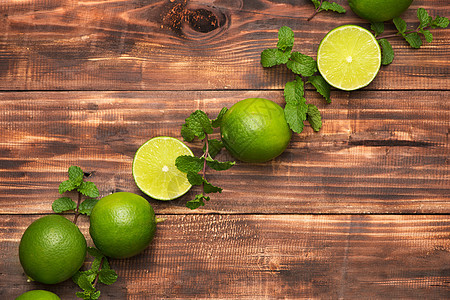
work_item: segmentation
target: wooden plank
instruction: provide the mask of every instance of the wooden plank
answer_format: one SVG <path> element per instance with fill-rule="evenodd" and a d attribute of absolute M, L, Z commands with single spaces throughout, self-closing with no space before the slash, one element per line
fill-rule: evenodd
<path fill-rule="evenodd" d="M 448 172 L 448 129 L 450 124 L 449 93 L 438 91 L 359 91 L 350 94 L 342 92 L 333 93 L 333 104 L 327 105 L 317 93 L 307 92 L 307 100 L 318 105 L 324 117 L 324 128 L 317 134 L 308 126 L 301 135 L 295 134 L 286 152 L 271 162 L 260 164 L 239 163 L 229 171 L 208 173 L 208 180 L 224 188 L 223 193 L 214 197 L 199 213 L 450 213 L 450 188 Z M 91 178 L 98 186 L 103 196 L 116 191 L 139 192 L 132 179 L 131 166 L 134 153 L 142 143 L 153 136 L 166 135 L 181 138 L 180 129 L 186 117 L 196 109 L 202 109 L 214 118 L 223 106 L 230 107 L 239 100 L 251 97 L 265 97 L 282 105 L 282 91 L 156 92 L 47 92 L 0 93 L 0 202 L 0 213 L 17 214 L 50 212 L 52 201 L 60 196 L 57 191 L 58 184 L 65 179 L 69 165 L 78 165 L 88 172 L 94 172 Z M 178 200 L 167 202 L 151 201 L 161 213 L 191 213 L 184 206 L 199 190 L 193 189 Z M 200 155 L 201 142 L 187 144 Z M 217 159 L 228 160 L 233 158 L 223 150 Z"/>
<path fill-rule="evenodd" d="M 263 215 L 164 215 L 168 219 L 158 226 L 156 237 L 149 248 L 134 258 L 110 261 L 119 276 L 118 282 L 110 286 L 99 285 L 105 299 L 182 299 L 205 298 L 228 299 L 300 299 L 446 299 L 449 293 L 450 227 L 448 216 L 393 216 L 375 215 L 371 216 Z M 64 299 L 73 299 L 77 287 L 70 281 L 54 286 L 46 286 L 36 283 L 27 283 L 17 257 L 18 243 L 24 230 L 37 216 L 0 215 L 0 298 L 11 299 L 25 291 L 34 288 L 45 288 L 57 293 Z M 80 226 L 83 233 L 88 237 L 86 220 L 82 217 Z"/>
<path fill-rule="evenodd" d="M 261 50 L 276 46 L 277 32 L 282 25 L 290 26 L 296 33 L 295 50 L 315 57 L 319 43 L 328 31 L 340 25 L 352 23 L 369 28 L 369 23 L 355 16 L 345 1 L 338 1 L 349 10 L 343 15 L 326 12 L 320 14 L 311 21 L 306 21 L 314 9 L 310 1 L 271 1 L 265 0 L 221 1 L 154 0 L 144 1 L 24 1 L 9 1 L 0 3 L 0 23 L 3 29 L 0 35 L 0 90 L 201 90 L 244 89 L 280 89 L 293 75 L 285 68 L 263 69 L 259 62 Z M 418 50 L 410 48 L 401 38 L 391 40 L 396 56 L 393 64 L 383 68 L 373 83 L 366 88 L 389 90 L 406 89 L 448 89 L 450 44 L 449 31 L 435 29 L 433 33 L 434 41 Z M 434 15 L 450 16 L 450 6 L 448 0 L 416 0 L 403 16 L 412 27 L 417 25 L 416 9 L 422 6 Z M 393 32 L 393 25 L 386 24 L 386 32 Z"/>

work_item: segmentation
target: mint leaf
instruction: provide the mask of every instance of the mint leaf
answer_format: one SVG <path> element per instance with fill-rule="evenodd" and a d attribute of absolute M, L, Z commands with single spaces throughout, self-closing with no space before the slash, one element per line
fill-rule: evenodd
<path fill-rule="evenodd" d="M 291 28 L 290 28 L 286 26 L 283 26 L 279 29 L 278 34 L 278 39 L 277 48 L 282 51 L 290 50 L 293 48 L 294 40 L 294 33 Z"/>
<path fill-rule="evenodd" d="M 316 132 L 320 130 L 322 126 L 322 120 L 320 112 L 316 106 L 312 104 L 308 104 L 307 113 L 307 119 L 314 131 L 316 131 Z"/>
<path fill-rule="evenodd" d="M 429 43 L 433 41 L 433 37 L 432 33 L 428 30 L 421 29 L 420 32 L 421 33 L 423 34 L 427 42 Z"/>
<path fill-rule="evenodd" d="M 188 127 L 186 123 L 182 125 L 181 130 L 181 134 L 184 140 L 188 142 L 192 142 L 190 141 L 194 140 L 195 136 L 194 132 Z"/>
<path fill-rule="evenodd" d="M 203 184 L 203 178 L 201 174 L 195 173 L 191 171 L 190 171 L 188 172 L 187 173 L 187 178 L 190 184 L 193 185 L 199 185 Z"/>
<path fill-rule="evenodd" d="M 221 150 L 224 146 L 222 141 L 217 139 L 210 139 L 207 141 L 208 145 L 208 152 L 210 157 L 214 158 Z M 203 148 L 204 153 L 206 150 L 206 143 Z"/>
<path fill-rule="evenodd" d="M 108 269 L 101 269 L 99 273 L 99 281 L 103 283 L 104 284 L 110 285 L 117 281 L 118 276 L 117 274 L 114 270 Z"/>
<path fill-rule="evenodd" d="M 394 52 L 392 47 L 390 43 L 387 39 L 382 39 L 378 40 L 378 42 L 381 47 L 382 53 L 381 63 L 384 65 L 388 65 L 393 62 L 394 56 Z"/>
<path fill-rule="evenodd" d="M 95 205 L 99 200 L 89 198 L 80 203 L 79 210 L 80 213 L 83 214 L 90 216 L 93 208 Z"/>
<path fill-rule="evenodd" d="M 320 6 L 321 6 L 321 4 L 319 0 L 311 0 L 317 10 Z"/>
<path fill-rule="evenodd" d="M 335 2 L 333 2 L 323 1 L 321 6 L 320 8 L 321 10 L 332 11 L 340 13 L 345 13 L 346 11 L 342 6 Z"/>
<path fill-rule="evenodd" d="M 206 197 L 202 194 L 197 194 L 194 199 L 189 201 L 186 203 L 186 207 L 190 208 L 191 209 L 195 209 L 201 206 L 204 206 L 205 204 L 204 200 L 205 201 L 209 201 L 210 199 L 210 197 Z"/>
<path fill-rule="evenodd" d="M 418 29 L 419 28 L 424 28 L 430 25 L 432 21 L 432 17 L 430 17 L 427 11 L 423 8 L 418 8 L 417 12 L 417 16 L 420 22 Z"/>
<path fill-rule="evenodd" d="M 409 43 L 411 47 L 416 48 L 420 48 L 421 44 L 422 46 L 422 41 L 418 33 L 417 32 L 413 32 L 404 36 L 405 40 Z"/>
<path fill-rule="evenodd" d="M 87 252 L 92 256 L 96 258 L 101 258 L 105 256 L 97 249 L 93 247 L 87 247 Z"/>
<path fill-rule="evenodd" d="M 204 192 L 205 194 L 210 193 L 217 193 L 217 192 L 221 193 L 223 189 L 219 187 L 215 186 L 211 184 L 205 180 L 204 181 Z"/>
<path fill-rule="evenodd" d="M 186 173 L 191 172 L 196 173 L 200 172 L 203 168 L 204 162 L 203 163 L 203 158 L 199 158 L 194 156 L 187 155 L 183 155 L 176 158 L 175 165 L 180 172 Z"/>
<path fill-rule="evenodd" d="M 393 22 L 397 29 L 400 34 L 402 35 L 406 32 L 407 26 L 406 22 L 401 18 L 399 17 L 397 17 L 393 19 Z"/>
<path fill-rule="evenodd" d="M 235 162 L 233 161 L 220 162 L 216 160 L 214 160 L 207 158 L 206 160 L 206 164 L 211 168 L 217 171 L 220 171 L 227 170 L 233 166 L 234 164 L 235 166 Z"/>
<path fill-rule="evenodd" d="M 307 82 L 312 84 L 316 89 L 318 93 L 324 97 L 327 103 L 331 103 L 330 92 L 330 85 L 326 82 L 322 76 L 318 75 L 316 76 L 311 76 L 309 77 Z"/>
<path fill-rule="evenodd" d="M 94 183 L 92 182 L 82 182 L 82 183 L 77 189 L 77 191 L 86 196 L 95 198 L 98 197 L 99 197 L 99 193 L 98 189 Z"/>
<path fill-rule="evenodd" d="M 287 124 L 288 123 L 291 130 L 297 133 L 301 133 L 302 132 L 304 127 L 304 123 L 303 123 L 306 119 L 307 108 L 307 104 L 306 103 L 302 103 L 296 104 L 288 103 L 285 105 L 284 112 Z"/>
<path fill-rule="evenodd" d="M 441 17 L 437 16 L 436 17 L 431 23 L 431 28 L 435 28 L 437 27 L 442 28 L 446 28 L 449 24 L 449 19 L 445 17 Z"/>
<path fill-rule="evenodd" d="M 95 289 L 92 283 L 92 280 L 89 279 L 87 275 L 82 273 L 78 278 L 77 283 L 79 287 L 85 291 L 94 291 Z"/>
<path fill-rule="evenodd" d="M 221 122 L 223 117 L 228 110 L 228 108 L 224 107 L 223 107 L 219 113 L 217 118 L 211 121 L 213 129 L 221 126 Z"/>
<path fill-rule="evenodd" d="M 296 76 L 296 79 L 293 81 L 287 82 L 284 89 L 284 93 L 285 101 L 286 103 L 297 104 L 301 102 L 306 102 L 305 98 L 304 97 L 304 84 L 301 78 L 302 77 Z"/>
<path fill-rule="evenodd" d="M 80 185 L 82 183 L 84 175 L 84 173 L 80 167 L 76 166 L 70 166 L 68 170 L 69 178 L 70 181 L 76 186 Z"/>
<path fill-rule="evenodd" d="M 78 187 L 78 185 L 73 182 L 69 179 L 69 180 L 64 181 L 59 184 L 58 190 L 60 194 L 62 194 L 68 191 L 71 191 Z"/>
<path fill-rule="evenodd" d="M 261 56 L 261 63 L 263 67 L 272 67 L 276 65 L 285 64 L 288 62 L 291 55 L 290 51 L 285 52 L 278 49 L 274 49 L 270 48 L 272 49 L 266 49 L 262 51 Z"/>
<path fill-rule="evenodd" d="M 312 76 L 316 71 L 317 73 L 317 64 L 315 60 L 311 57 L 303 54 L 299 52 L 292 52 L 291 56 L 291 60 L 288 61 L 286 65 L 290 70 L 296 74 L 308 77 L 308 76 Z"/>
<path fill-rule="evenodd" d="M 200 139 L 204 139 L 205 137 L 205 133 L 209 134 L 213 132 L 213 130 L 212 125 L 210 120 L 204 112 L 200 110 L 197 110 L 191 114 L 186 120 L 185 118 L 185 123 L 186 125 L 184 130 L 186 131 L 187 129 L 192 133 L 188 136 L 190 137 L 192 134 L 196 136 Z"/>
<path fill-rule="evenodd" d="M 384 31 L 384 22 L 373 22 L 375 23 L 371 23 L 371 28 L 374 32 L 375 37 L 383 33 Z"/>
<path fill-rule="evenodd" d="M 102 259 L 103 261 L 104 257 L 95 257 L 91 265 L 91 270 L 95 275 L 99 271 L 102 264 Z"/>
<path fill-rule="evenodd" d="M 66 211 L 75 210 L 77 205 L 71 198 L 67 197 L 63 197 L 56 199 L 52 204 L 52 210 L 56 213 L 60 213 Z"/>

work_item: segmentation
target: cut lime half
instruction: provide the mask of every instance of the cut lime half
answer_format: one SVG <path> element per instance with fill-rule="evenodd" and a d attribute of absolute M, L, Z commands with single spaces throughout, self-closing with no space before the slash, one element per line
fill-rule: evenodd
<path fill-rule="evenodd" d="M 132 168 L 133 177 L 136 184 L 141 191 L 153 198 L 159 200 L 172 200 L 181 196 L 187 192 L 192 187 L 189 182 L 185 173 L 179 171 L 175 165 L 176 158 L 181 155 L 193 155 L 192 151 L 182 142 L 176 138 L 164 136 L 152 138 L 143 144 L 137 151 L 134 157 Z"/>
<path fill-rule="evenodd" d="M 381 65 L 381 52 L 380 47 L 374 36 L 367 30 L 359 26 L 353 25 L 344 25 L 331 30 L 323 39 L 318 47 L 317 62 L 319 71 L 326 81 L 332 86 L 339 89 L 347 91 L 355 90 L 367 86 L 376 77 Z"/>

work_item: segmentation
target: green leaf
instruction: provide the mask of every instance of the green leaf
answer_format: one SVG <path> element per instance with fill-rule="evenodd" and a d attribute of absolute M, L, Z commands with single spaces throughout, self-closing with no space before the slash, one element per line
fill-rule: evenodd
<path fill-rule="evenodd" d="M 432 33 L 428 30 L 421 29 L 420 32 L 424 35 L 425 39 L 428 43 L 431 43 L 433 41 L 433 37 Z"/>
<path fill-rule="evenodd" d="M 97 249 L 93 247 L 87 247 L 87 252 L 92 256 L 96 258 L 100 258 L 104 257 L 103 253 L 102 253 Z"/>
<path fill-rule="evenodd" d="M 206 194 L 209 193 L 221 193 L 223 189 L 219 187 L 213 185 L 205 180 L 204 181 L 203 186 L 205 195 Z"/>
<path fill-rule="evenodd" d="M 94 291 L 95 289 L 92 283 L 92 281 L 87 275 L 82 273 L 79 277 L 76 283 L 77 283 L 79 287 L 85 291 Z"/>
<path fill-rule="evenodd" d="M 307 115 L 307 119 L 314 131 L 316 131 L 316 132 L 320 130 L 322 126 L 322 120 L 320 112 L 316 106 L 312 104 L 308 104 Z"/>
<path fill-rule="evenodd" d="M 91 300 L 95 300 L 99 299 L 99 298 L 101 294 L 101 292 L 99 291 L 95 291 L 95 292 L 91 294 Z"/>
<path fill-rule="evenodd" d="M 285 64 L 290 60 L 288 59 L 292 56 L 290 51 L 285 51 L 285 52 L 278 49 L 266 49 L 262 51 L 261 56 L 261 63 L 263 67 L 272 67 L 276 65 Z"/>
<path fill-rule="evenodd" d="M 296 104 L 288 103 L 285 105 L 284 112 L 287 124 L 288 123 L 291 130 L 297 133 L 301 133 L 302 132 L 304 127 L 304 123 L 303 123 L 306 119 L 307 108 L 307 104 L 306 103 L 302 103 Z"/>
<path fill-rule="evenodd" d="M 371 23 L 371 28 L 374 32 L 374 35 L 377 36 L 383 33 L 384 31 L 384 22 L 373 22 L 375 23 Z"/>
<path fill-rule="evenodd" d="M 405 39 L 409 44 L 412 48 L 420 48 L 421 44 L 422 46 L 422 41 L 418 33 L 417 32 L 413 32 L 408 34 L 404 37 Z"/>
<path fill-rule="evenodd" d="M 296 76 L 296 80 L 289 82 L 287 82 L 284 89 L 284 93 L 285 101 L 286 103 L 297 104 L 301 102 L 306 102 L 305 98 L 304 97 L 304 84 L 301 78 L 302 77 Z"/>
<path fill-rule="evenodd" d="M 406 22 L 401 18 L 399 17 L 397 17 L 393 19 L 393 22 L 397 29 L 400 34 L 404 35 L 405 31 L 406 33 L 407 26 Z"/>
<path fill-rule="evenodd" d="M 66 211 L 75 210 L 77 205 L 71 198 L 67 197 L 62 197 L 55 200 L 52 205 L 52 210 L 56 213 L 60 213 Z"/>
<path fill-rule="evenodd" d="M 118 276 L 116 272 L 114 270 L 110 269 L 101 269 L 99 273 L 99 281 L 103 283 L 103 284 L 110 285 L 117 281 Z"/>
<path fill-rule="evenodd" d="M 317 73 L 317 64 L 315 60 L 311 57 L 303 54 L 299 52 L 292 52 L 291 56 L 291 60 L 288 61 L 286 66 L 293 72 L 296 74 L 308 77 L 308 76 L 312 76 L 316 71 Z"/>
<path fill-rule="evenodd" d="M 388 65 L 393 62 L 394 56 L 394 52 L 392 47 L 390 43 L 387 39 L 381 39 L 377 41 L 379 43 L 381 47 L 382 53 L 381 63 L 384 65 Z"/>
<path fill-rule="evenodd" d="M 417 12 L 417 16 L 420 22 L 419 27 L 420 28 L 424 28 L 430 25 L 432 21 L 432 17 L 430 17 L 427 11 L 423 8 L 418 8 Z"/>
<path fill-rule="evenodd" d="M 319 8 L 321 4 L 319 0 L 311 0 L 317 10 Z"/>
<path fill-rule="evenodd" d="M 290 28 L 286 26 L 283 26 L 279 29 L 278 34 L 278 39 L 277 48 L 283 52 L 287 50 L 289 51 L 293 48 L 294 40 L 294 33 L 291 28 Z"/>
<path fill-rule="evenodd" d="M 213 131 L 212 125 L 210 120 L 206 114 L 206 113 L 200 110 L 195 110 L 189 117 L 185 119 L 186 128 L 183 130 L 189 129 L 193 135 L 197 136 L 200 140 L 205 138 L 205 133 L 210 135 Z"/>
<path fill-rule="evenodd" d="M 194 140 L 195 136 L 194 132 L 188 127 L 186 123 L 184 123 L 181 128 L 181 134 L 184 140 L 188 142 L 192 142 L 190 141 Z"/>
<path fill-rule="evenodd" d="M 219 113 L 217 118 L 213 120 L 212 121 L 212 127 L 215 128 L 220 127 L 222 119 L 225 114 L 228 110 L 228 108 L 227 107 L 223 107 Z"/>
<path fill-rule="evenodd" d="M 206 164 L 211 168 L 217 171 L 220 171 L 227 170 L 232 167 L 235 163 L 234 161 L 218 162 L 220 161 L 210 159 L 206 159 Z"/>
<path fill-rule="evenodd" d="M 91 265 L 91 270 L 96 273 L 100 270 L 100 267 L 102 263 L 102 259 L 104 259 L 104 257 L 95 257 Z"/>
<path fill-rule="evenodd" d="M 203 184 L 203 178 L 200 174 L 189 171 L 187 174 L 187 178 L 190 184 L 193 185 L 199 185 Z"/>
<path fill-rule="evenodd" d="M 79 207 L 79 212 L 88 216 L 90 216 L 93 208 L 95 205 L 95 204 L 100 200 L 88 198 L 90 199 L 87 199 L 82 202 L 81 203 Z"/>
<path fill-rule="evenodd" d="M 99 192 L 97 186 L 92 182 L 85 181 L 87 182 L 82 182 L 82 183 L 77 189 L 79 192 L 88 197 L 92 197 L 94 198 L 99 197 Z"/>
<path fill-rule="evenodd" d="M 345 13 L 346 11 L 342 6 L 335 2 L 333 2 L 323 1 L 321 6 L 320 9 L 321 10 L 332 11 L 340 13 Z"/>
<path fill-rule="evenodd" d="M 221 150 L 224 146 L 222 141 L 217 139 L 210 139 L 207 141 L 208 145 L 208 152 L 210 156 L 210 157 L 214 158 Z M 203 152 L 207 151 L 206 150 L 206 143 L 203 148 Z"/>
<path fill-rule="evenodd" d="M 64 192 L 71 191 L 78 187 L 78 185 L 74 184 L 71 180 L 67 180 L 62 182 L 59 184 L 58 190 L 60 194 L 63 194 Z"/>
<path fill-rule="evenodd" d="M 178 170 L 184 173 L 192 172 L 196 173 L 200 172 L 203 168 L 204 163 L 203 161 L 204 159 L 193 156 L 187 155 L 183 155 L 176 158 L 175 164 Z"/>
<path fill-rule="evenodd" d="M 322 76 L 318 75 L 316 76 L 311 76 L 309 77 L 307 82 L 312 84 L 316 89 L 318 93 L 324 97 L 327 103 L 331 103 L 330 92 L 330 85 L 326 82 Z"/>
<path fill-rule="evenodd" d="M 210 199 L 210 197 L 206 197 L 202 194 L 197 194 L 194 199 L 189 201 L 186 203 L 186 207 L 187 207 L 191 209 L 195 209 L 201 206 L 203 206 L 205 205 L 204 201 L 209 201 Z"/>
<path fill-rule="evenodd" d="M 449 19 L 445 17 L 441 17 L 437 16 L 436 17 L 431 23 L 431 28 L 435 28 L 437 27 L 442 28 L 446 28 L 449 24 Z"/>
<path fill-rule="evenodd" d="M 70 166 L 68 170 L 69 178 L 69 180 L 73 182 L 76 185 L 80 185 L 83 180 L 84 174 L 84 173 L 80 167 L 76 166 Z"/>

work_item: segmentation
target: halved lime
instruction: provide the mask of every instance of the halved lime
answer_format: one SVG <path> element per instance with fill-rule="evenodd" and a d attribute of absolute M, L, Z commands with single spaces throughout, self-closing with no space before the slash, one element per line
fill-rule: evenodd
<path fill-rule="evenodd" d="M 153 198 L 159 200 L 172 200 L 181 196 L 187 192 L 192 187 L 189 182 L 185 173 L 179 171 L 175 165 L 176 158 L 181 155 L 193 155 L 192 151 L 182 142 L 176 138 L 164 136 L 152 138 L 143 144 L 137 151 L 134 157 L 132 168 L 133 177 L 136 184 L 141 191 Z"/>
<path fill-rule="evenodd" d="M 317 62 L 319 71 L 326 81 L 332 86 L 339 89 L 349 91 L 358 89 L 367 86 L 376 77 L 381 65 L 381 52 L 380 47 L 374 36 L 367 30 L 359 26 L 353 25 L 344 25 L 331 30 L 323 39 L 318 47 Z"/>

